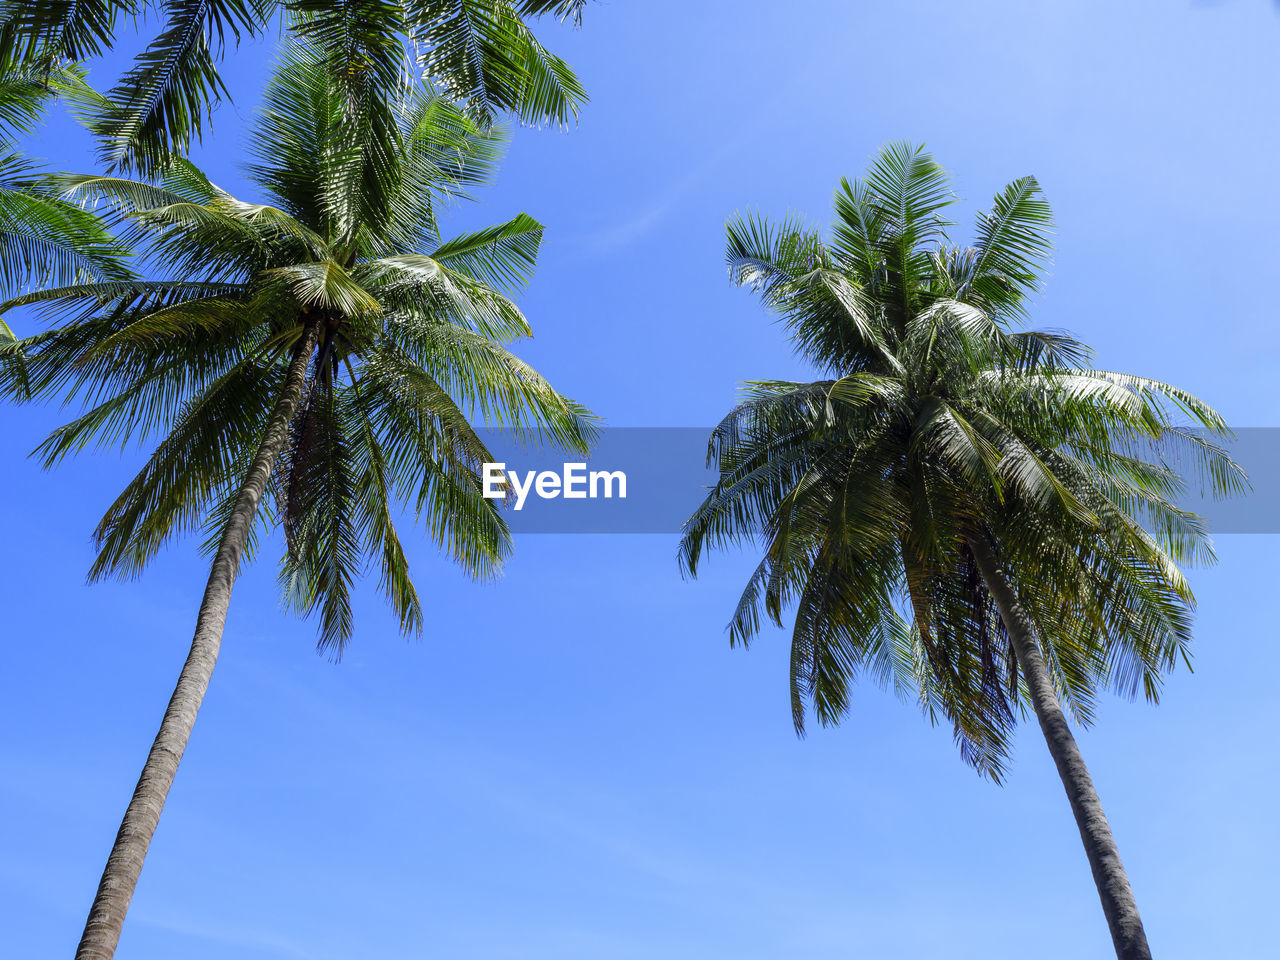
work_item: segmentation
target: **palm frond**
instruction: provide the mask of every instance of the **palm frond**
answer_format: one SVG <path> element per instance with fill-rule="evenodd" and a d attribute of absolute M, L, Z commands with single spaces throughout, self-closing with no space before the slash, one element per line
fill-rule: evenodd
<path fill-rule="evenodd" d="M 433 251 L 431 258 L 474 280 L 491 287 L 516 290 L 528 282 L 535 267 L 544 227 L 531 217 L 522 213 L 509 221 L 486 229 L 461 235 L 443 243 Z"/>
<path fill-rule="evenodd" d="M 215 64 L 225 46 L 239 42 L 242 33 L 252 35 L 263 27 L 267 5 L 253 0 L 164 0 L 161 10 L 164 27 L 105 98 L 86 110 L 86 120 L 101 142 L 101 158 L 110 168 L 135 171 L 147 177 L 159 171 L 175 156 L 185 155 L 193 142 L 199 141 L 208 113 L 228 93 Z"/>
<path fill-rule="evenodd" d="M 510 112 L 527 124 L 549 122 L 562 127 L 575 119 L 587 97 L 576 76 L 563 60 L 547 52 L 508 0 L 459 0 L 446 4 L 433 0 L 411 0 L 405 5 L 422 77 L 437 83 L 449 99 L 466 104 L 477 117 L 487 122 L 500 113 Z"/>

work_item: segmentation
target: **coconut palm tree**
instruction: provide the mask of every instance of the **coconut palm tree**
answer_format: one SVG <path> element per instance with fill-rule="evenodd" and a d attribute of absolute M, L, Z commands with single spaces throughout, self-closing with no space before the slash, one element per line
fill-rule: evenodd
<path fill-rule="evenodd" d="M 320 52 L 334 82 L 352 101 L 393 96 L 407 62 L 419 78 L 436 85 L 484 123 L 501 113 L 513 113 L 524 122 L 565 124 L 574 117 L 586 96 L 570 67 L 543 47 L 526 21 L 547 15 L 580 21 L 585 0 L 168 0 L 158 5 L 161 30 L 107 95 L 87 105 L 87 117 L 102 141 L 102 159 L 110 168 L 150 175 L 161 168 L 173 152 L 184 156 L 207 125 L 212 108 L 227 92 L 217 66 L 226 48 L 282 22 L 293 35 L 307 40 Z M 26 60 L 39 65 L 88 60 L 112 48 L 120 22 L 135 19 L 144 7 L 138 0 L 0 0 L 0 22 L 12 26 Z"/>
<path fill-rule="evenodd" d="M 188 656 L 106 865 L 76 957 L 111 958 L 142 863 L 215 664 L 236 572 L 262 533 L 279 523 L 286 545 L 280 575 L 288 605 L 319 618 L 319 647 L 338 657 L 353 631 L 350 588 L 367 558 L 380 569 L 382 588 L 406 632 L 421 630 L 423 615 L 394 521 L 398 504 L 411 504 L 434 542 L 475 578 L 491 574 L 510 548 L 509 532 L 495 501 L 483 498 L 476 468 L 491 457 L 469 420 L 477 414 L 528 439 L 585 451 L 595 431 L 590 414 L 562 396 L 504 345 L 530 334 L 526 319 L 505 292 L 519 287 L 533 270 L 543 228 L 528 216 L 443 241 L 436 230 L 438 204 L 485 180 L 495 158 L 499 136 L 427 89 L 407 89 L 379 139 L 353 139 L 346 102 L 314 50 L 295 46 L 272 83 L 255 132 L 251 178 L 273 205 L 242 202 L 214 185 L 187 161 L 174 161 L 159 184 L 105 177 L 70 177 L 64 183 L 73 193 L 113 205 L 129 242 L 145 252 L 155 279 L 73 284 L 15 297 L 4 309 L 26 305 L 52 312 L 63 325 L 20 341 L 29 393 L 90 399 L 91 409 L 53 433 L 40 450 L 47 466 L 88 445 L 160 438 L 152 456 L 108 509 L 96 532 L 100 550 L 90 576 L 137 574 L 172 535 L 202 528 L 214 557 Z"/>
<path fill-rule="evenodd" d="M 49 193 L 41 169 L 17 150 L 15 139 L 33 133 L 46 107 L 61 92 L 77 92 L 83 88 L 83 78 L 77 70 L 67 65 L 55 71 L 38 70 L 20 58 L 11 28 L 0 29 L 0 299 L 5 299 L 30 286 L 86 280 L 122 279 L 129 276 L 125 256 L 100 221 L 79 206 Z M 13 332 L 0 320 L 0 342 L 12 343 Z"/>
<path fill-rule="evenodd" d="M 1089 723 L 1094 695 L 1107 686 L 1157 699 L 1162 676 L 1189 653 L 1193 596 L 1178 564 L 1212 557 L 1200 518 L 1174 505 L 1183 459 L 1202 469 L 1219 492 L 1241 490 L 1244 478 L 1216 441 L 1228 428 L 1211 408 L 1187 392 L 1153 380 L 1090 369 L 1086 347 L 1065 335 L 1019 330 L 1049 250 L 1050 211 L 1032 177 L 1015 180 L 979 218 L 971 246 L 951 245 L 944 214 L 953 197 L 947 175 L 922 148 L 894 143 L 878 156 L 864 180 L 840 183 L 830 240 L 798 221 L 741 216 L 727 224 L 730 275 L 781 315 L 800 354 L 822 371 L 815 383 L 758 381 L 712 434 L 708 453 L 720 479 L 686 525 L 680 560 L 692 575 L 708 548 L 759 540 L 764 553 L 729 624 L 730 643 L 748 644 L 766 615 L 777 623 L 794 606 L 790 676 L 794 723 L 801 732 L 809 709 L 824 724 L 836 724 L 848 710 L 852 680 L 859 671 L 917 696 L 928 717 L 949 722 L 964 759 L 999 782 L 1016 721 L 1028 703 L 1038 720 L 1071 803 L 1119 958 L 1150 957 L 1140 917 L 1108 823 L 1065 715 Z"/>

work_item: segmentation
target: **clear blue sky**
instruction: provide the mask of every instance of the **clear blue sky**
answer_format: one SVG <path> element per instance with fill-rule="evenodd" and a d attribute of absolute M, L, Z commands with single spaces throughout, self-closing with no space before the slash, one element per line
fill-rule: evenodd
<path fill-rule="evenodd" d="M 845 725 L 795 739 L 786 703 L 786 635 L 768 632 L 750 653 L 729 650 L 722 629 L 750 560 L 724 556 L 693 584 L 678 578 L 674 536 L 524 536 L 503 581 L 472 586 L 420 541 L 411 553 L 430 623 L 421 642 L 405 643 L 367 583 L 358 597 L 359 629 L 348 659 L 336 667 L 312 653 L 313 628 L 280 612 L 270 561 L 249 569 L 238 584 L 218 670 L 144 872 L 122 940 L 121 960 L 406 960 L 639 960 L 911 958 L 1077 960 L 1111 955 L 1104 924 L 1069 809 L 1036 729 L 1024 729 L 1008 787 L 980 782 L 915 708 L 865 685 Z M 721 257 L 724 217 L 747 205 L 826 221 L 831 190 L 890 138 L 923 139 L 955 174 L 969 212 L 1015 175 L 1039 176 L 1060 220 L 1057 264 L 1035 318 L 1095 344 L 1101 365 L 1170 379 L 1216 403 L 1237 425 L 1280 426 L 1274 286 L 1279 278 L 1280 14 L 1267 0 L 1103 2 L 687 3 L 613 0 L 589 10 L 585 30 L 547 30 L 593 95 L 576 131 L 518 131 L 497 186 L 453 221 L 460 227 L 528 211 L 549 226 L 539 275 L 524 301 L 538 334 L 523 355 L 615 425 L 708 425 L 728 408 L 740 379 L 803 375 L 777 326 L 727 280 Z M 0 678 L 0 920 L 6 957 L 70 956 L 111 840 L 188 645 L 206 567 L 192 541 L 174 545 L 139 582 L 85 586 L 91 527 L 139 457 L 86 456 L 49 475 L 23 456 L 59 418 L 51 409 L 5 410 L 0 462 L 4 660 Z M 1160 708 L 1105 699 L 1097 728 L 1081 736 L 1160 960 L 1273 955 L 1279 774 L 1274 732 L 1278 566 L 1271 536 L 1221 538 L 1219 566 L 1193 574 L 1200 601 L 1195 674 L 1174 674 Z M 219 181 L 236 188 L 237 151 L 268 53 L 254 47 L 229 68 L 238 103 L 222 110 L 201 158 Z M 89 167 L 85 146 L 60 124 L 34 149 L 68 169 Z"/>

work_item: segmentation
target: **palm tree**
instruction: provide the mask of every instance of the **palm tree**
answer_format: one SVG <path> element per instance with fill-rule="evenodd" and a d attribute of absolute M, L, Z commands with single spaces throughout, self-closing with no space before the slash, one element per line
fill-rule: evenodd
<path fill-rule="evenodd" d="M 1177 564 L 1212 558 L 1203 522 L 1171 502 L 1183 485 L 1176 467 L 1185 454 L 1222 493 L 1242 489 L 1244 478 L 1213 438 L 1228 433 L 1222 418 L 1197 398 L 1165 383 L 1086 368 L 1087 348 L 1065 335 L 1019 330 L 1049 251 L 1050 210 L 1030 176 L 1010 183 L 980 217 L 971 247 L 950 245 L 943 213 L 953 199 L 947 174 L 920 148 L 894 143 L 881 152 L 863 181 L 840 183 L 830 241 L 798 221 L 740 217 L 728 223 L 728 261 L 733 281 L 751 288 L 783 318 L 798 352 L 823 372 L 816 383 L 756 382 L 710 437 L 709 456 L 720 479 L 685 526 L 680 561 L 695 574 L 705 549 L 759 539 L 765 551 L 728 626 L 731 643 L 746 645 L 759 630 L 762 612 L 781 626 L 783 611 L 794 606 L 790 676 L 794 723 L 802 733 L 807 709 L 826 725 L 843 718 L 858 671 L 917 695 L 927 717 L 949 721 L 964 759 L 998 783 L 1018 715 L 1029 702 L 1043 731 L 1075 816 L 1119 958 L 1150 957 L 1139 914 L 1109 826 L 1063 710 L 1087 724 L 1096 692 L 1107 686 L 1156 700 L 1163 674 L 1188 655 L 1193 596 Z"/>
<path fill-rule="evenodd" d="M 129 276 L 125 256 L 98 219 L 80 207 L 49 193 L 40 168 L 16 150 L 15 138 L 32 133 L 48 104 L 60 93 L 75 93 L 83 88 L 83 77 L 71 66 L 48 72 L 35 69 L 20 58 L 11 28 L 0 29 L 0 299 L 8 298 L 26 287 L 89 280 L 123 279 Z M 13 332 L 0 320 L 0 349 L 13 342 Z"/>
<path fill-rule="evenodd" d="M 508 529 L 494 501 L 483 498 L 477 464 L 493 459 L 468 421 L 475 412 L 531 441 L 547 440 L 584 452 L 594 434 L 593 419 L 503 346 L 530 333 L 524 315 L 501 290 L 519 288 L 533 269 L 543 228 L 528 215 L 442 242 L 436 227 L 438 202 L 486 180 L 499 140 L 450 103 L 421 87 L 406 91 L 383 138 L 352 147 L 346 103 L 315 51 L 296 46 L 272 83 L 253 139 L 256 155 L 249 176 L 277 206 L 242 202 L 212 184 L 190 162 L 174 161 L 159 184 L 104 177 L 67 178 L 73 193 L 110 202 L 120 214 L 129 241 L 144 250 L 160 279 L 75 284 L 19 296 L 5 306 L 38 305 L 66 322 L 20 342 L 30 393 L 92 399 L 91 410 L 52 433 L 40 450 L 48 467 L 87 444 L 162 437 L 150 459 L 109 508 L 96 532 L 100 549 L 90 577 L 137 574 L 170 536 L 202 527 L 214 556 L 190 651 L 108 860 L 77 954 L 83 960 L 111 958 L 142 863 L 215 665 L 231 592 L 241 560 L 275 521 L 286 533 L 280 578 L 289 606 L 319 618 L 319 647 L 338 657 L 353 630 L 349 589 L 367 557 L 380 568 L 382 588 L 406 632 L 420 631 L 423 616 L 393 519 L 397 503 L 411 503 L 434 541 L 474 577 L 490 575 L 511 547 Z"/>
<path fill-rule="evenodd" d="M 87 105 L 87 117 L 102 141 L 102 158 L 111 169 L 150 175 L 160 170 L 172 152 L 183 156 L 202 134 L 214 106 L 227 92 L 217 66 L 227 47 L 283 21 L 290 32 L 319 49 L 332 79 L 352 102 L 393 97 L 408 60 L 417 75 L 466 107 L 476 119 L 487 123 L 500 113 L 513 113 L 524 122 L 567 124 L 587 98 L 571 68 L 544 48 L 525 21 L 547 15 L 580 22 L 585 0 L 168 0 L 158 5 L 163 27 L 107 96 Z M 88 60 L 112 48 L 120 21 L 134 19 L 144 7 L 138 0 L 0 0 L 0 22 L 12 26 L 24 57 L 37 66 Z"/>

